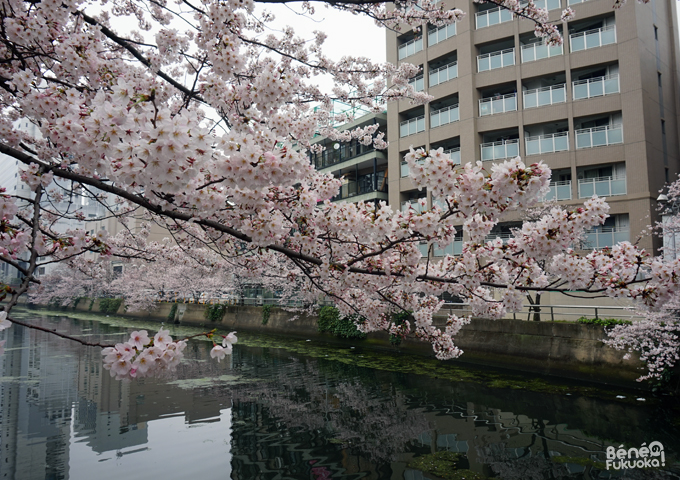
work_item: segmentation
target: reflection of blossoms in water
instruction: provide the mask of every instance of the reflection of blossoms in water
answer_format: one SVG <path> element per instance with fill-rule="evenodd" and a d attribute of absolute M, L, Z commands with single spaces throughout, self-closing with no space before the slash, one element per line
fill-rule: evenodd
<path fill-rule="evenodd" d="M 383 392 L 369 388 L 364 381 L 352 379 L 339 381 L 322 373 L 316 363 L 292 361 L 285 370 L 268 380 L 231 386 L 230 390 L 234 403 L 254 401 L 266 407 L 269 413 L 285 424 L 289 430 L 299 427 L 319 431 L 330 442 L 343 444 L 347 447 L 360 449 L 362 454 L 367 454 L 374 460 L 390 461 L 394 455 L 404 451 L 408 443 L 432 428 L 422 411 L 408 408 L 405 396 L 397 391 Z M 325 380 L 320 382 L 309 381 L 316 378 Z"/>
<path fill-rule="evenodd" d="M 504 443 L 497 443 L 476 447 L 478 461 L 489 466 L 496 475 L 504 480 L 536 480 L 570 478 L 571 474 L 565 465 L 552 462 L 541 455 L 532 455 L 530 449 L 525 449 L 520 453 L 514 448 L 510 448 Z"/>

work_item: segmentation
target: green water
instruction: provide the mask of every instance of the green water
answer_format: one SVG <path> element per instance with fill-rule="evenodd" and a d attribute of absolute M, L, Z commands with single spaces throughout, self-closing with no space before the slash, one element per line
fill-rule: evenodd
<path fill-rule="evenodd" d="M 412 356 L 375 353 L 357 346 L 340 348 L 309 341 L 241 334 L 233 355 L 220 363 L 209 359 L 210 342 L 190 341 L 185 360 L 172 378 L 117 382 L 102 368 L 100 350 L 15 326 L 3 333 L 7 352 L 0 358 L 0 479 L 55 479 L 184 478 L 189 475 L 204 479 L 440 479 L 607 479 L 614 478 L 663 479 L 679 478 L 677 408 L 673 399 L 657 398 L 634 391 L 617 391 L 589 384 L 566 383 L 530 375 L 458 366 Z M 15 311 L 13 316 L 92 341 L 121 342 L 132 329 L 158 330 L 159 324 L 83 314 L 72 317 L 33 311 Z M 606 447 L 638 447 L 655 441 L 663 443 L 665 458 L 664 468 L 606 470 Z M 171 334 L 177 338 L 199 332 L 194 328 L 171 326 Z"/>

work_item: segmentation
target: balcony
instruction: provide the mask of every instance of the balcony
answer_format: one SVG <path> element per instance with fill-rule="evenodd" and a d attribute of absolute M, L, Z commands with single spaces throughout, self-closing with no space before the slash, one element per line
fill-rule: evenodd
<path fill-rule="evenodd" d="M 560 9 L 561 7 L 561 0 L 535 0 L 534 3 L 536 7 L 549 10 Z M 523 7 L 526 7 L 528 4 L 528 2 L 522 2 L 519 4 Z"/>
<path fill-rule="evenodd" d="M 498 24 L 508 22 L 513 20 L 513 14 L 505 8 L 498 7 L 480 12 L 475 13 L 476 29 L 484 28 Z"/>
<path fill-rule="evenodd" d="M 526 156 L 564 151 L 568 150 L 568 132 L 561 132 L 559 133 L 549 134 L 530 137 L 525 137 Z"/>
<path fill-rule="evenodd" d="M 420 116 L 409 120 L 404 121 L 400 123 L 400 136 L 401 138 L 416 134 L 425 131 L 425 119 L 424 114 Z"/>
<path fill-rule="evenodd" d="M 572 53 L 611 44 L 616 43 L 616 31 L 615 24 L 607 27 L 576 33 L 569 35 L 570 48 Z"/>
<path fill-rule="evenodd" d="M 515 65 L 515 49 L 513 48 L 504 50 L 476 56 L 477 58 L 478 72 L 486 71 L 501 68 L 508 66 Z"/>
<path fill-rule="evenodd" d="M 460 147 L 455 147 L 457 148 L 453 148 L 446 150 L 444 150 L 443 154 L 448 154 L 455 164 L 460 165 L 461 163 L 461 158 Z"/>
<path fill-rule="evenodd" d="M 410 79 L 409 81 L 409 85 L 413 86 L 414 90 L 417 92 L 423 91 L 424 89 L 424 77 L 422 74 L 417 76 Z"/>
<path fill-rule="evenodd" d="M 481 160 L 484 161 L 501 160 L 499 159 L 513 158 L 519 155 L 519 141 L 517 138 L 512 140 L 507 140 L 496 142 L 491 142 L 480 144 L 481 154 Z"/>
<path fill-rule="evenodd" d="M 415 199 L 410 201 L 405 201 L 401 203 L 401 212 L 406 212 L 410 209 L 412 209 L 418 214 L 422 213 L 426 210 L 426 206 L 421 205 L 418 199 Z"/>
<path fill-rule="evenodd" d="M 623 143 L 622 125 L 609 125 L 598 127 L 576 130 L 576 147 L 577 149 L 597 147 Z"/>
<path fill-rule="evenodd" d="M 462 255 L 463 247 L 463 242 L 462 238 L 457 237 L 454 241 L 443 249 L 439 248 L 435 243 L 434 250 L 434 256 L 441 256 L 450 255 L 455 256 Z"/>
<path fill-rule="evenodd" d="M 436 30 L 430 30 L 428 33 L 428 45 L 432 46 L 445 40 L 451 37 L 456 35 L 456 23 L 454 23 L 449 25 L 437 28 Z"/>
<path fill-rule="evenodd" d="M 504 233 L 492 233 L 486 236 L 483 242 L 487 242 L 492 241 L 498 238 L 500 238 L 501 239 L 503 244 L 507 244 L 508 240 L 513 237 L 513 233 L 508 233 L 502 232 Z"/>
<path fill-rule="evenodd" d="M 568 0 L 567 2 L 568 6 L 574 5 L 575 4 L 584 3 L 587 1 L 591 1 L 589 0 Z"/>
<path fill-rule="evenodd" d="M 384 171 L 383 176 L 379 178 L 373 175 L 363 175 L 359 177 L 359 181 L 350 181 L 342 185 L 339 193 L 330 200 L 334 201 L 351 198 L 360 195 L 371 193 L 386 193 L 387 189 L 384 179 Z"/>
<path fill-rule="evenodd" d="M 430 88 L 440 84 L 450 80 L 458 77 L 458 67 L 457 62 L 453 62 L 446 65 L 436 69 L 430 70 L 429 75 L 429 82 Z"/>
<path fill-rule="evenodd" d="M 375 150 L 372 144 L 367 146 L 362 144 L 356 140 L 353 140 L 348 143 L 338 143 L 339 148 L 328 148 L 319 154 L 311 154 L 310 158 L 316 169 L 323 169 L 329 167 L 348 161 Z"/>
<path fill-rule="evenodd" d="M 626 195 L 627 191 L 626 180 L 625 176 L 609 177 L 578 179 L 578 192 L 579 198 L 589 198 L 595 195 L 606 197 L 621 195 Z"/>
<path fill-rule="evenodd" d="M 524 109 L 532 108 L 555 104 L 566 102 L 566 85 L 563 84 L 523 91 L 523 105 Z"/>
<path fill-rule="evenodd" d="M 573 99 L 576 100 L 591 98 L 620 92 L 619 75 L 615 74 L 616 75 L 605 76 L 572 82 Z"/>
<path fill-rule="evenodd" d="M 399 61 L 423 50 L 423 42 L 422 38 L 416 38 L 405 43 L 399 46 L 398 55 Z"/>
<path fill-rule="evenodd" d="M 458 104 L 457 104 L 431 112 L 430 117 L 430 128 L 435 128 L 447 124 L 454 122 L 459 121 L 459 108 Z"/>
<path fill-rule="evenodd" d="M 517 111 L 517 95 L 515 93 L 505 95 L 482 99 L 479 100 L 479 115 L 484 116 L 513 111 Z"/>
<path fill-rule="evenodd" d="M 563 46 L 551 46 L 540 43 L 533 43 L 531 44 L 521 46 L 521 62 L 523 63 L 535 61 L 563 54 Z"/>
<path fill-rule="evenodd" d="M 556 200 L 571 200 L 572 196 L 571 190 L 572 182 L 569 180 L 565 181 L 551 182 L 549 192 L 544 196 L 543 201 Z"/>
<path fill-rule="evenodd" d="M 611 247 L 623 241 L 629 241 L 630 237 L 629 230 L 616 227 L 598 227 L 598 228 L 585 232 L 585 248 L 599 249 L 607 247 Z"/>

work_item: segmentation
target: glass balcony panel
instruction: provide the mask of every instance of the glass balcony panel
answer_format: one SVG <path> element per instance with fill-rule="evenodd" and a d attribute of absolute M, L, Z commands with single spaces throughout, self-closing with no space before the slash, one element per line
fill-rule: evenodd
<path fill-rule="evenodd" d="M 455 122 L 460 120 L 459 115 L 460 110 L 459 109 L 457 106 L 456 108 L 452 108 L 450 111 L 450 120 L 451 122 Z"/>
<path fill-rule="evenodd" d="M 440 117 L 438 113 L 437 113 L 430 115 L 430 128 L 435 128 L 440 126 L 441 125 L 440 121 Z"/>
<path fill-rule="evenodd" d="M 539 154 L 541 153 L 540 146 L 540 140 L 528 140 L 526 143 L 526 154 L 529 155 L 534 155 Z"/>
<path fill-rule="evenodd" d="M 482 154 L 482 161 L 489 161 L 494 159 L 494 147 L 492 146 L 483 146 L 481 150 Z"/>
<path fill-rule="evenodd" d="M 507 146 L 506 153 L 506 158 L 513 158 L 519 155 L 519 145 L 516 140 L 515 143 L 510 143 L 505 145 Z"/>
<path fill-rule="evenodd" d="M 408 163 L 404 162 L 401 165 L 401 177 L 408 177 L 409 175 L 409 167 Z"/>
<path fill-rule="evenodd" d="M 573 86 L 573 90 L 574 100 L 576 100 L 588 98 L 588 86 L 587 82 L 582 84 L 574 84 Z"/>
<path fill-rule="evenodd" d="M 500 159 L 507 158 L 505 145 L 499 145 L 494 147 L 493 156 L 494 159 Z"/>
<path fill-rule="evenodd" d="M 477 29 L 484 28 L 488 26 L 489 26 L 488 17 L 488 15 L 478 15 L 480 14 L 476 15 L 476 27 Z"/>
<path fill-rule="evenodd" d="M 570 184 L 561 185 L 557 185 L 556 188 L 556 192 L 557 200 L 570 200 L 571 198 L 571 182 L 568 183 Z"/>
<path fill-rule="evenodd" d="M 615 178 L 611 180 L 611 195 L 624 195 L 627 193 L 626 184 L 626 178 Z"/>
<path fill-rule="evenodd" d="M 592 146 L 594 147 L 599 146 L 603 146 L 607 145 L 607 130 L 595 130 L 591 132 Z"/>
<path fill-rule="evenodd" d="M 560 9 L 561 7 L 561 0 L 548 0 L 547 3 L 547 9 L 549 10 Z"/>
<path fill-rule="evenodd" d="M 430 72 L 429 79 L 429 83 L 431 87 L 438 85 L 439 83 L 443 83 L 439 80 L 440 72 L 437 70 L 435 70 Z"/>
<path fill-rule="evenodd" d="M 535 93 L 525 93 L 524 96 L 524 108 L 533 108 L 539 106 L 538 103 L 538 92 L 533 92 Z"/>
<path fill-rule="evenodd" d="M 619 79 L 618 75 L 609 78 L 605 77 L 604 88 L 604 94 L 619 93 Z"/>
<path fill-rule="evenodd" d="M 522 48 L 521 52 L 522 56 L 522 62 L 528 62 L 535 61 L 536 59 L 536 53 L 534 48 Z"/>
<path fill-rule="evenodd" d="M 583 245 L 587 248 L 598 248 L 597 245 L 597 234 L 592 232 L 590 232 L 585 234 L 584 241 L 585 245 Z"/>
<path fill-rule="evenodd" d="M 551 103 L 551 91 L 549 90 L 538 91 L 538 102 L 539 106 L 552 104 Z"/>
<path fill-rule="evenodd" d="M 536 60 L 545 59 L 543 58 L 548 58 L 549 54 L 547 45 L 541 44 L 542 45 L 538 45 L 535 47 L 536 55 Z"/>
<path fill-rule="evenodd" d="M 558 103 L 562 103 L 566 102 L 566 88 L 567 87 L 563 86 L 559 88 L 553 88 L 552 91 L 552 102 L 553 104 Z"/>
<path fill-rule="evenodd" d="M 490 69 L 502 68 L 503 66 L 503 62 L 502 55 L 494 55 L 490 57 L 489 56 L 490 64 Z"/>
<path fill-rule="evenodd" d="M 586 48 L 585 43 L 585 38 L 583 35 L 579 35 L 581 36 L 570 37 L 570 41 L 571 49 L 572 52 L 575 52 L 583 50 Z"/>
<path fill-rule="evenodd" d="M 514 64 L 514 48 L 512 51 L 506 52 L 502 54 L 503 62 L 503 66 L 515 65 Z"/>
<path fill-rule="evenodd" d="M 452 149 L 454 150 L 448 152 L 451 158 L 455 164 L 461 164 L 461 157 L 460 148 L 456 148 L 458 149 Z"/>
<path fill-rule="evenodd" d="M 415 133 L 421 132 L 425 130 L 425 118 L 423 117 L 421 117 L 417 119 L 417 130 Z"/>
<path fill-rule="evenodd" d="M 513 97 L 507 97 L 505 100 L 505 107 L 504 107 L 506 112 L 512 111 L 516 111 L 517 109 L 517 101 L 516 96 L 511 96 Z"/>
<path fill-rule="evenodd" d="M 613 233 L 613 239 L 615 243 L 620 243 L 625 241 L 629 241 L 630 236 L 628 231 L 622 231 L 618 230 L 614 232 Z"/>
<path fill-rule="evenodd" d="M 601 46 L 601 41 L 599 29 L 598 31 L 591 33 L 586 34 L 585 37 L 585 47 L 586 49 L 595 48 Z"/>
<path fill-rule="evenodd" d="M 616 32 L 615 28 L 608 28 L 603 30 L 602 29 L 601 34 L 600 45 L 607 45 L 611 44 L 616 43 Z"/>
<path fill-rule="evenodd" d="M 542 153 L 549 153 L 554 152 L 554 144 L 552 136 L 547 138 L 543 138 L 539 140 L 540 142 L 540 148 Z"/>
<path fill-rule="evenodd" d="M 408 130 L 409 132 L 408 125 L 409 124 L 402 123 L 400 126 L 400 137 L 404 137 L 408 136 Z"/>
<path fill-rule="evenodd" d="M 601 96 L 604 95 L 604 82 L 600 80 L 592 82 L 589 82 L 589 97 Z"/>
<path fill-rule="evenodd" d="M 566 135 L 562 136 L 558 136 L 554 137 L 554 147 L 556 152 L 568 150 L 568 137 L 569 136 Z"/>
<path fill-rule="evenodd" d="M 453 246 L 453 255 L 462 255 L 463 251 L 463 242 L 462 240 L 460 241 L 454 241 Z"/>
<path fill-rule="evenodd" d="M 608 142 L 610 145 L 613 144 L 618 144 L 623 143 L 622 132 L 622 127 L 619 125 L 608 130 Z"/>
<path fill-rule="evenodd" d="M 490 69 L 490 59 L 489 57 L 485 57 L 479 58 L 478 56 L 478 70 L 479 72 L 486 71 Z"/>
<path fill-rule="evenodd" d="M 489 12 L 487 15 L 488 21 L 488 25 L 491 26 L 495 25 L 500 23 L 500 10 L 493 9 L 495 10 Z"/>
<path fill-rule="evenodd" d="M 605 178 L 594 182 L 595 194 L 599 196 L 611 196 L 610 183 L 609 178 Z"/>
<path fill-rule="evenodd" d="M 420 243 L 418 246 L 418 248 L 422 256 L 424 257 L 428 256 L 428 244 L 426 243 Z"/>
<path fill-rule="evenodd" d="M 504 108 L 505 104 L 504 99 L 498 99 L 496 100 L 492 100 L 491 104 L 492 114 L 501 113 L 502 113 L 506 110 Z"/>
<path fill-rule="evenodd" d="M 587 132 L 577 132 L 576 135 L 576 147 L 579 148 L 590 148 L 592 145 L 590 133 L 590 131 L 585 131 Z"/>

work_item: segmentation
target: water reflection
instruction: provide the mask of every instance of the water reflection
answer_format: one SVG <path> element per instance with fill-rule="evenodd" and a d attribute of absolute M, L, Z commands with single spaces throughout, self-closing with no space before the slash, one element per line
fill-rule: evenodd
<path fill-rule="evenodd" d="M 658 409 L 584 397 L 532 393 L 522 390 L 496 389 L 473 383 L 439 381 L 429 377 L 388 372 L 296 355 L 280 349 L 237 346 L 232 358 L 219 364 L 209 360 L 209 343 L 192 342 L 175 377 L 161 380 L 145 379 L 131 383 L 115 381 L 102 367 L 99 351 L 16 326 L 6 331 L 7 343 L 0 386 L 0 479 L 43 479 L 140 478 L 150 473 L 171 478 L 199 475 L 203 478 L 262 479 L 294 479 L 357 478 L 415 480 L 435 477 L 408 466 L 412 458 L 444 450 L 462 454 L 460 466 L 487 477 L 509 480 L 638 478 L 643 479 L 680 478 L 669 471 L 641 470 L 613 473 L 602 469 L 606 446 L 624 443 L 632 447 L 659 439 L 666 448 L 666 459 L 675 459 L 679 444 L 677 433 Z M 121 341 L 127 333 L 104 323 L 45 316 L 43 324 L 74 335 L 88 335 L 100 340 Z"/>

